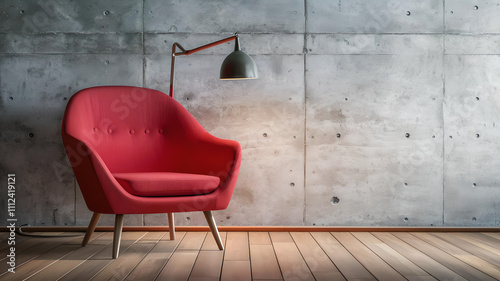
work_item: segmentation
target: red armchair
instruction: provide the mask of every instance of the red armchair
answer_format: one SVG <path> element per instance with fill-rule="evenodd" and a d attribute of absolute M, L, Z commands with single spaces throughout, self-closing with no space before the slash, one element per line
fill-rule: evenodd
<path fill-rule="evenodd" d="M 225 209 L 228 205 L 236 183 L 241 161 L 241 146 L 235 141 L 219 139 L 207 133 L 188 111 L 174 99 L 159 91 L 144 88 L 123 86 L 104 86 L 85 89 L 78 92 L 68 102 L 62 124 L 62 136 L 66 151 L 87 206 L 94 213 L 81 246 L 87 244 L 102 213 L 107 214 L 116 214 L 113 247 L 113 258 L 118 257 L 124 214 L 168 213 L 170 238 L 175 240 L 173 213 L 180 212 L 203 211 L 219 249 L 224 249 L 211 211 Z"/>

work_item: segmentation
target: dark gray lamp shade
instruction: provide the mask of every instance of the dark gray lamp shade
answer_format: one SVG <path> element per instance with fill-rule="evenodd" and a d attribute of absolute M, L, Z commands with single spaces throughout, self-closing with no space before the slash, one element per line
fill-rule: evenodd
<path fill-rule="evenodd" d="M 226 57 L 221 66 L 220 73 L 220 79 L 223 80 L 250 79 L 254 79 L 258 78 L 258 74 L 256 65 L 253 59 L 248 55 L 241 50 L 239 44 L 239 38 L 236 38 L 235 47 L 235 51 Z"/>

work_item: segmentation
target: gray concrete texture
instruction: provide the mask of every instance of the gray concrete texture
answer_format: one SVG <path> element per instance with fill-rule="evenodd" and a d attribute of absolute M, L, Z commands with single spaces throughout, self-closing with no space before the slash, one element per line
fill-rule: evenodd
<path fill-rule="evenodd" d="M 238 140 L 243 148 L 243 160 L 239 179 L 229 208 L 215 213 L 218 225 L 417 226 L 500 226 L 500 16 L 500 1 L 481 2 L 468 0 L 376 1 L 279 0 L 275 1 L 164 1 L 156 0 L 70 1 L 52 0 L 14 1 L 0 0 L 0 177 L 1 181 L 0 220 L 7 221 L 7 173 L 16 173 L 16 215 L 19 224 L 44 225 L 87 225 L 91 215 L 86 206 L 65 156 L 60 135 L 60 124 L 67 100 L 80 89 L 100 85 L 133 85 L 168 91 L 171 47 L 175 41 L 189 49 L 230 36 L 238 30 L 243 49 L 256 60 L 260 76 L 258 80 L 218 81 L 219 65 L 234 46 L 232 42 L 176 60 L 176 97 L 209 132 L 219 137 Z M 166 225 L 166 214 L 127 216 L 125 225 Z M 201 213 L 183 213 L 176 216 L 176 225 L 207 225 Z M 113 216 L 107 215 L 101 219 L 100 225 L 113 225 Z"/>

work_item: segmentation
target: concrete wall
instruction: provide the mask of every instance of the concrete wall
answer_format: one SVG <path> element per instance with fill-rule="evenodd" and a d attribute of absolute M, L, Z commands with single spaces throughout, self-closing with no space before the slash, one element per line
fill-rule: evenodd
<path fill-rule="evenodd" d="M 90 86 L 118 84 L 148 87 L 168 92 L 171 44 L 177 41 L 188 49 L 226 37 L 239 30 L 243 49 L 255 59 L 261 74 L 257 81 L 218 81 L 218 66 L 233 47 L 231 43 L 178 59 L 176 71 L 176 98 L 214 135 L 239 141 L 243 148 L 243 160 L 240 177 L 229 209 L 215 213 L 219 225 L 338 225 L 361 226 L 500 226 L 500 9 L 500 1 L 444 0 L 402 1 L 259 0 L 253 1 L 165 1 L 161 0 L 71 1 L 54 0 L 20 1 L 0 0 L 0 170 L 2 199 L 7 197 L 7 173 L 15 173 L 17 180 L 16 200 L 18 224 L 45 225 L 86 225 L 90 217 L 64 153 L 60 135 L 61 118 L 68 98 L 77 91 Z M 129 215 L 126 225 L 165 225 L 166 215 Z M 177 225 L 206 225 L 201 213 L 185 213 L 176 216 Z M 0 220 L 7 221 L 7 202 L 3 199 L 0 204 Z M 100 224 L 112 225 L 113 217 L 104 216 Z"/>

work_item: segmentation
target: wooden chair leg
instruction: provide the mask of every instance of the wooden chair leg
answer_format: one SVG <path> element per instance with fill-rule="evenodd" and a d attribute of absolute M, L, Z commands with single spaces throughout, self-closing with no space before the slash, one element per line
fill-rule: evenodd
<path fill-rule="evenodd" d="M 94 231 L 101 216 L 101 213 L 94 212 L 94 213 L 87 229 L 86 233 L 82 242 L 82 247 L 86 246 L 90 239 L 92 234 Z"/>
<path fill-rule="evenodd" d="M 118 258 L 121 239 L 123 224 L 124 219 L 124 215 L 122 214 L 116 214 L 115 221 L 114 235 L 113 242 L 113 251 L 112 258 L 114 259 Z"/>
<path fill-rule="evenodd" d="M 216 224 L 211 211 L 205 211 L 203 212 L 205 216 L 205 217 L 210 228 L 214 238 L 217 244 L 219 249 L 222 250 L 224 249 L 219 232 L 217 228 Z"/>
<path fill-rule="evenodd" d="M 175 240 L 175 229 L 174 218 L 174 214 L 172 213 L 168 213 L 168 220 L 169 226 L 170 240 Z"/>

